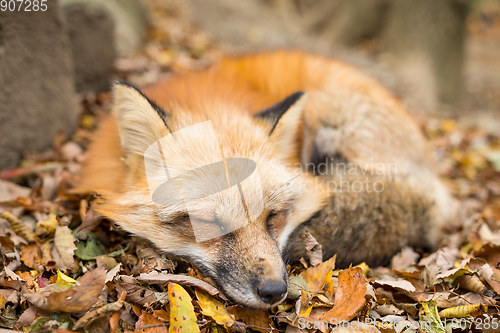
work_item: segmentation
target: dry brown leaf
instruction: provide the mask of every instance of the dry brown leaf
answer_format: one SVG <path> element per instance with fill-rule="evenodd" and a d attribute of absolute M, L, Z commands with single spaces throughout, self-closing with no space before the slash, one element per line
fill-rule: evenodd
<path fill-rule="evenodd" d="M 414 251 L 411 247 L 404 247 L 401 251 L 400 253 L 393 257 L 391 261 L 391 265 L 392 269 L 399 270 L 401 271 L 407 268 L 415 263 L 416 261 L 420 256 L 419 254 Z"/>
<path fill-rule="evenodd" d="M 307 231 L 305 232 L 306 240 L 305 238 L 306 246 L 305 244 L 306 250 L 306 256 L 308 257 L 309 261 L 312 266 L 316 266 L 323 262 L 322 249 L 322 247 L 312 235 Z"/>
<path fill-rule="evenodd" d="M 21 259 L 25 265 L 31 268 L 36 268 L 35 265 L 36 262 L 42 262 L 41 256 L 41 252 L 38 244 L 33 243 L 23 246 L 20 251 L 21 257 Z"/>
<path fill-rule="evenodd" d="M 46 268 L 50 269 L 55 267 L 55 261 L 54 261 L 50 252 L 50 245 L 47 241 L 40 246 L 41 256 L 43 257 L 41 258 L 42 264 L 46 266 Z"/>
<path fill-rule="evenodd" d="M 241 321 L 251 328 L 252 330 L 264 333 L 267 333 L 272 327 L 272 321 L 269 315 L 268 311 L 263 310 L 261 311 L 248 310 L 239 305 L 235 305 L 228 308 L 228 312 L 235 318 Z"/>
<path fill-rule="evenodd" d="M 146 312 L 142 312 L 136 324 L 136 332 L 147 333 L 168 333 L 167 326 L 161 321 L 157 319 L 151 314 Z M 147 328 L 149 327 L 147 326 L 155 326 L 153 327 Z"/>
<path fill-rule="evenodd" d="M 383 286 L 387 286 L 410 293 L 410 292 L 414 292 L 417 290 L 416 289 L 413 285 L 413 284 L 405 280 L 390 281 L 384 280 L 378 280 L 374 281 L 374 284 L 382 285 Z"/>
<path fill-rule="evenodd" d="M 416 289 L 417 292 L 423 292 L 425 289 L 425 285 L 422 280 L 422 271 L 418 270 L 410 272 L 408 271 L 404 271 L 394 270 L 395 269 L 391 270 L 398 276 L 405 279 L 406 280 L 413 284 L 413 285 Z"/>
<path fill-rule="evenodd" d="M 165 284 L 169 282 L 177 283 L 178 284 L 192 286 L 200 288 L 206 291 L 213 296 L 219 294 L 219 290 L 214 287 L 206 282 L 202 280 L 189 276 L 177 274 L 165 274 L 154 271 L 149 273 L 141 273 L 137 279 L 148 283 L 159 284 Z"/>
<path fill-rule="evenodd" d="M 51 252 L 53 258 L 56 263 L 55 267 L 60 270 L 65 271 L 69 269 L 71 270 L 76 267 L 75 261 L 73 256 L 74 252 L 77 248 L 74 243 L 76 240 L 72 233 L 71 229 L 66 226 L 58 226 L 55 232 L 54 241 L 54 246 Z"/>
<path fill-rule="evenodd" d="M 86 213 L 81 225 L 76 229 L 76 234 L 79 234 L 88 235 L 102 220 L 101 216 L 97 215 L 92 209 L 89 209 Z"/>
<path fill-rule="evenodd" d="M 120 294 L 119 299 L 115 302 L 107 304 L 88 312 L 77 321 L 72 329 L 77 330 L 82 329 L 86 327 L 93 321 L 97 319 L 112 313 L 120 311 L 122 309 L 126 296 L 126 291 Z"/>
<path fill-rule="evenodd" d="M 139 282 L 132 277 L 124 275 L 119 275 L 115 280 L 115 287 L 120 294 L 124 291 L 127 291 L 127 301 L 139 304 L 142 306 L 153 303 L 157 300 L 155 296 L 153 291 L 140 285 Z"/>
<path fill-rule="evenodd" d="M 337 323 L 342 320 L 346 320 L 348 321 L 356 317 L 356 312 L 364 305 L 366 300 L 365 297 L 367 289 L 368 281 L 365 277 L 361 268 L 348 268 L 350 269 L 339 271 L 339 285 L 335 293 L 335 305 L 332 309 L 325 313 L 320 315 L 314 316 L 308 318 L 311 322 L 317 321 L 322 322 L 326 321 L 332 323 Z"/>
<path fill-rule="evenodd" d="M 483 296 L 491 297 L 495 295 L 489 291 L 476 275 L 463 275 L 454 280 L 454 285 L 466 290 L 474 292 L 480 295 L 485 295 Z"/>
<path fill-rule="evenodd" d="M 427 266 L 435 264 L 437 266 L 442 270 L 440 271 L 445 271 L 451 269 L 454 265 L 455 261 L 459 258 L 459 251 L 454 248 L 445 247 L 440 249 L 427 257 L 420 260 L 419 262 L 419 266 Z"/>
<path fill-rule="evenodd" d="M 20 186 L 14 183 L 4 180 L 0 179 L 0 202 L 5 202 L 14 200 L 19 197 L 28 197 L 31 192 L 30 188 Z M 0 212 L 2 212 L 2 208 L 0 206 Z"/>
<path fill-rule="evenodd" d="M 35 307 L 30 305 L 20 316 L 16 324 L 17 325 L 23 327 L 21 326 L 31 325 L 35 319 L 39 317 L 40 316 L 37 311 L 37 307 L 36 309 Z"/>
<path fill-rule="evenodd" d="M 32 304 L 38 308 L 49 311 L 58 311 L 76 313 L 86 311 L 97 301 L 98 297 L 102 294 L 102 290 L 105 284 L 106 272 L 105 268 L 98 268 L 89 272 L 77 279 L 77 285 L 63 291 L 57 291 L 58 284 L 53 284 L 41 289 L 37 292 L 25 295 L 26 299 Z"/>
<path fill-rule="evenodd" d="M 107 283 L 108 282 L 113 280 L 114 278 L 119 272 L 121 268 L 121 263 L 119 263 L 107 273 L 105 282 Z"/>

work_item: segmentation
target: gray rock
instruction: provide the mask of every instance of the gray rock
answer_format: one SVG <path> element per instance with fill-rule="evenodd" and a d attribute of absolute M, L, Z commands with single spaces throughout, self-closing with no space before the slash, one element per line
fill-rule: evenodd
<path fill-rule="evenodd" d="M 106 10 L 110 15 L 113 20 L 115 27 L 115 46 L 119 56 L 125 56 L 130 54 L 139 50 L 143 44 L 149 25 L 149 17 L 148 12 L 143 2 L 139 0 L 60 0 L 61 5 L 64 7 L 71 4 L 79 3 L 83 3 L 87 5 Z"/>
<path fill-rule="evenodd" d="M 72 47 L 74 69 L 75 73 L 76 89 L 78 92 L 87 91 L 97 92 L 109 89 L 114 66 L 114 61 L 116 54 L 114 42 L 114 23 L 108 12 L 100 8 L 82 3 L 74 3 L 64 7 L 64 15 L 66 20 Z"/>
<path fill-rule="evenodd" d="M 0 169 L 16 166 L 23 151 L 40 150 L 50 147 L 56 134 L 60 131 L 71 132 L 76 122 L 73 73 L 70 44 L 60 9 L 55 1 L 48 1 L 47 11 L 0 11 Z"/>
<path fill-rule="evenodd" d="M 264 51 L 278 49 L 300 49 L 335 58 L 355 66 L 377 79 L 392 91 L 402 95 L 406 90 L 406 84 L 389 68 L 359 51 L 332 44 L 327 41 L 319 39 L 317 35 L 308 31 L 295 22 L 287 20 L 283 15 L 261 1 L 249 0 L 186 0 L 189 5 L 190 19 L 200 28 L 212 37 L 226 53 L 240 54 L 244 52 Z"/>

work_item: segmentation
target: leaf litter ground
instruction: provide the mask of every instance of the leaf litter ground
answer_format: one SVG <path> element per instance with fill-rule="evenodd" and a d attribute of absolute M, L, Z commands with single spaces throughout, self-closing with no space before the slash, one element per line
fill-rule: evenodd
<path fill-rule="evenodd" d="M 80 104 L 82 113 L 80 125 L 71 138 L 61 135 L 55 140 L 53 149 L 41 154 L 27 155 L 20 167 L 0 172 L 0 183 L 0 327 L 31 332 L 68 332 L 74 330 L 98 332 L 298 332 L 305 327 L 310 332 L 403 332 L 500 332 L 499 300 L 500 294 L 500 138 L 474 128 L 463 128 L 453 120 L 420 118 L 422 129 L 434 145 L 440 174 L 460 203 L 461 215 L 449 228 L 449 235 L 439 250 L 433 253 L 422 253 L 407 247 L 395 256 L 387 267 L 368 267 L 365 263 L 341 271 L 335 268 L 335 257 L 321 263 L 321 247 L 309 234 L 307 244 L 307 257 L 299 264 L 289 268 L 290 278 L 288 297 L 284 303 L 268 311 L 251 311 L 229 302 L 213 283 L 187 262 L 160 255 L 148 244 L 116 229 L 110 222 L 95 215 L 91 209 L 94 196 L 73 196 L 67 191 L 73 187 L 92 132 L 102 115 L 109 112 L 110 93 L 97 94 L 82 94 Z M 193 69 L 205 66 L 219 53 L 206 36 L 160 8 L 153 16 L 154 27 L 143 53 L 116 61 L 117 76 L 140 85 L 152 83 L 166 73 L 186 68 Z"/>

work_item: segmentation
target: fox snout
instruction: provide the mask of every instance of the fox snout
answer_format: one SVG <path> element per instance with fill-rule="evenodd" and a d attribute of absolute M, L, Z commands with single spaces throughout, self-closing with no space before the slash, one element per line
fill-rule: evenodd
<path fill-rule="evenodd" d="M 272 305 L 277 303 L 284 299 L 287 291 L 287 285 L 286 280 L 280 280 L 278 281 L 265 279 L 258 283 L 255 288 L 255 292 L 259 295 L 262 301 L 267 304 Z"/>
<path fill-rule="evenodd" d="M 265 226 L 257 221 L 216 239 L 204 242 L 204 251 L 208 258 L 200 260 L 193 260 L 203 274 L 212 278 L 227 298 L 250 309 L 259 310 L 267 309 L 284 300 L 287 294 L 288 276 L 284 262 L 277 242 L 267 231 Z"/>

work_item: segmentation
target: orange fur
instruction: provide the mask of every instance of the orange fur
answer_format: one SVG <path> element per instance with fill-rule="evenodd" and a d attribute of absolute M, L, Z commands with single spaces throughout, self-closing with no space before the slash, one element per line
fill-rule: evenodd
<path fill-rule="evenodd" d="M 88 158 L 83 168 L 78 192 L 96 192 L 101 195 L 93 208 L 99 213 L 115 221 L 127 231 L 148 239 L 161 250 L 183 256 L 197 264 L 204 273 L 213 278 L 230 298 L 252 308 L 268 308 L 253 292 L 251 282 L 266 277 L 280 279 L 285 267 L 280 255 L 293 231 L 301 232 L 300 225 L 305 226 L 323 242 L 324 253 L 338 252 L 340 262 L 359 261 L 381 262 L 404 245 L 436 246 L 440 239 L 440 228 L 451 216 L 451 198 L 434 172 L 427 144 L 416 123 L 386 89 L 356 69 L 334 60 L 301 52 L 280 51 L 235 58 L 226 58 L 207 70 L 175 75 L 144 90 L 144 94 L 166 112 L 165 118 L 136 90 L 119 84 L 115 86 L 115 102 L 113 114 L 102 122 L 89 149 Z M 215 162 L 219 152 L 225 158 L 238 157 L 251 159 L 257 163 L 265 204 L 264 212 L 252 223 L 231 233 L 231 238 L 220 237 L 209 242 L 195 242 L 191 225 L 184 223 L 182 209 L 173 205 L 166 207 L 152 202 L 145 173 L 143 154 L 150 145 L 171 133 L 207 120 L 211 121 L 220 145 L 215 150 L 204 141 L 203 133 L 198 133 L 187 152 L 178 140 L 168 147 L 164 163 L 177 166 L 178 173 Z M 370 176 L 372 180 L 391 181 L 385 193 L 333 193 L 314 183 L 319 179 L 331 180 L 343 175 L 329 175 L 323 178 L 307 173 L 305 165 L 323 156 L 346 159 L 362 170 L 361 174 L 348 178 L 355 182 L 362 179 L 372 164 L 397 167 L 397 173 Z M 202 218 L 215 216 L 230 224 L 238 224 L 234 204 L 239 198 L 236 192 L 230 201 L 218 194 L 202 199 L 193 212 Z M 284 113 L 274 127 L 265 119 L 253 117 L 259 112 L 297 91 L 305 91 L 308 99 L 300 98 Z M 366 247 L 363 251 L 347 248 L 361 239 Z M 258 191 L 249 185 L 250 203 Z M 303 245 L 298 246 L 290 253 L 303 253 Z M 384 239 L 390 239 L 391 247 L 384 243 Z M 387 237 L 379 236 L 380 231 L 388 233 Z M 322 210 L 327 201 L 331 204 Z"/>

